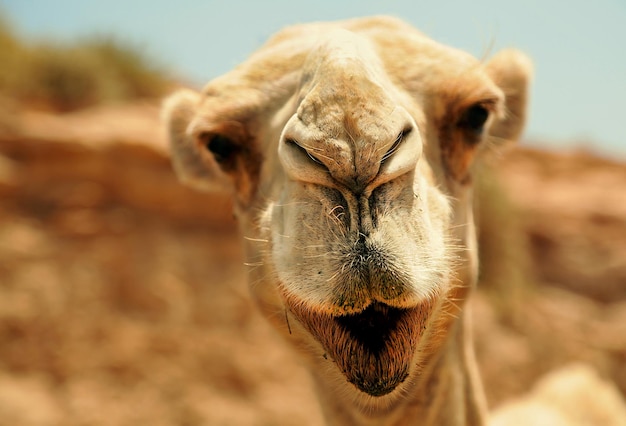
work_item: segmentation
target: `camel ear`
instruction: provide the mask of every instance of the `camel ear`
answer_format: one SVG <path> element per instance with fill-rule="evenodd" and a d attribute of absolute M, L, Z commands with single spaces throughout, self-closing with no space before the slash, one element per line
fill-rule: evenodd
<path fill-rule="evenodd" d="M 194 128 L 194 120 L 199 109 L 201 97 L 200 93 L 187 89 L 181 89 L 170 96 L 164 101 L 162 109 L 162 118 L 166 126 L 173 166 L 176 173 L 180 180 L 192 187 L 206 191 L 224 191 L 232 187 L 231 182 L 219 165 L 214 156 L 210 151 L 207 143 L 205 134 L 199 134 Z"/>
<path fill-rule="evenodd" d="M 503 140 L 516 141 L 522 133 L 527 117 L 528 92 L 533 72 L 532 61 L 523 53 L 514 49 L 505 49 L 496 54 L 486 65 L 487 72 L 492 80 L 505 93 L 505 107 L 504 114 L 491 126 L 490 136 L 499 141 Z"/>

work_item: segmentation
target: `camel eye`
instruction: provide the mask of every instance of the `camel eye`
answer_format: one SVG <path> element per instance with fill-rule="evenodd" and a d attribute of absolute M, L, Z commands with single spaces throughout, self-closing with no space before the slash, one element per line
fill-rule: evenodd
<path fill-rule="evenodd" d="M 215 134 L 208 137 L 206 144 L 207 149 L 212 153 L 217 163 L 223 165 L 232 161 L 234 157 L 241 148 L 229 138 L 223 135 Z"/>
<path fill-rule="evenodd" d="M 485 124 L 489 116 L 489 112 L 483 105 L 477 104 L 468 108 L 463 114 L 458 122 L 458 126 L 464 129 L 466 129 L 478 135 L 478 134 L 482 133 Z"/>

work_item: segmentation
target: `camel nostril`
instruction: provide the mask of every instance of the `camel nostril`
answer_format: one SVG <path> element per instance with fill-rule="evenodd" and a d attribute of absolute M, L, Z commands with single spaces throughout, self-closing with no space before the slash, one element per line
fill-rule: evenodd
<path fill-rule="evenodd" d="M 412 131 L 412 126 L 407 126 L 398 134 L 393 144 L 381 159 L 380 161 L 382 165 L 387 160 L 396 153 L 401 144 L 405 139 Z"/>
<path fill-rule="evenodd" d="M 418 162 L 421 157 L 423 145 L 421 135 L 414 123 L 410 123 L 400 132 L 385 154 L 381 158 L 379 168 L 377 174 L 368 185 L 368 190 L 371 194 L 378 188 L 390 182 L 395 181 L 396 183 L 400 181 L 407 183 L 401 177 L 405 175 L 409 175 L 416 170 Z"/>
<path fill-rule="evenodd" d="M 309 159 L 325 168 L 326 168 L 326 166 L 321 160 L 311 153 L 309 149 L 306 148 L 301 144 L 294 139 L 288 138 L 285 139 L 285 144 L 286 144 L 294 148 L 302 153 L 307 155 Z"/>

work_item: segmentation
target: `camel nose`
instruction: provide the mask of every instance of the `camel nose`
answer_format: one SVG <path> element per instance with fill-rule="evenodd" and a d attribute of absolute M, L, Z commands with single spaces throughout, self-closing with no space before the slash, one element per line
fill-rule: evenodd
<path fill-rule="evenodd" d="M 422 152 L 422 140 L 414 121 L 410 118 L 398 132 L 375 141 L 361 140 L 342 143 L 341 140 L 323 135 L 311 135 L 298 123 L 295 115 L 286 125 L 279 146 L 279 158 L 288 176 L 294 180 L 340 189 L 345 189 L 358 196 L 370 194 L 376 188 L 414 170 Z"/>

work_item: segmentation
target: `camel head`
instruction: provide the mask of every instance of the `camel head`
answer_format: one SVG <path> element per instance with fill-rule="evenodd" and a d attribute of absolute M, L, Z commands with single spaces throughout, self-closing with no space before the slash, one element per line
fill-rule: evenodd
<path fill-rule="evenodd" d="M 486 62 L 434 42 L 400 21 L 388 18 L 369 18 L 341 22 L 303 25 L 283 30 L 239 67 L 209 83 L 200 93 L 184 89 L 168 98 L 163 111 L 168 128 L 174 166 L 182 180 L 202 190 L 229 191 L 245 242 L 251 292 L 264 315 L 306 359 L 320 392 L 368 410 L 393 406 L 417 388 L 455 332 L 468 291 L 475 283 L 477 274 L 476 239 L 472 213 L 472 181 L 482 154 L 518 137 L 524 124 L 530 64 L 519 51 L 505 50 Z"/>

